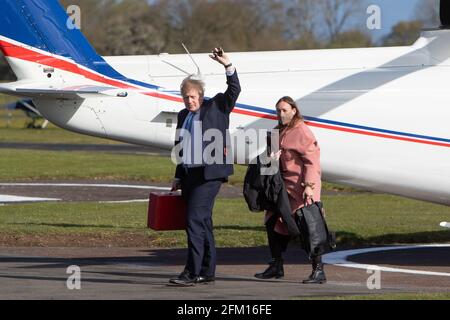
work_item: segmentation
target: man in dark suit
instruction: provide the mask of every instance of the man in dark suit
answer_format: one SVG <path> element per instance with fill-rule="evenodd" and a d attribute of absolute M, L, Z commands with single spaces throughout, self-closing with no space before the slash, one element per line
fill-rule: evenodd
<path fill-rule="evenodd" d="M 181 149 L 178 155 L 182 158 L 177 166 L 172 189 L 174 191 L 181 189 L 187 204 L 187 227 L 188 253 L 187 260 L 184 271 L 176 278 L 169 280 L 171 284 L 182 286 L 190 286 L 200 283 L 211 283 L 215 281 L 216 258 L 216 251 L 213 233 L 212 211 L 216 197 L 222 184 L 227 181 L 229 176 L 233 174 L 233 165 L 228 156 L 228 140 L 229 116 L 234 107 L 241 90 L 237 72 L 227 56 L 221 48 L 215 48 L 210 57 L 225 67 L 228 87 L 225 93 L 220 93 L 210 99 L 204 99 L 204 85 L 202 81 L 192 76 L 185 79 L 181 86 L 181 92 L 186 108 L 179 112 L 175 147 Z M 220 137 L 215 137 L 210 143 L 204 134 L 210 132 L 220 133 Z M 214 160 L 204 158 L 207 150 L 214 150 L 211 155 Z"/>

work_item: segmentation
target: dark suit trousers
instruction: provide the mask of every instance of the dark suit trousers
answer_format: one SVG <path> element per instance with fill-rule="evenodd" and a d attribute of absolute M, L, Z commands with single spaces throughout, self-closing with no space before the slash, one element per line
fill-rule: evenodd
<path fill-rule="evenodd" d="M 214 205 L 215 199 L 223 182 L 223 179 L 207 181 L 204 178 L 204 168 L 196 168 L 188 169 L 188 173 L 182 181 L 182 193 L 187 203 L 187 224 L 188 254 L 186 268 L 193 276 L 215 276 L 216 262 L 216 251 L 213 230 L 212 213 Z"/>

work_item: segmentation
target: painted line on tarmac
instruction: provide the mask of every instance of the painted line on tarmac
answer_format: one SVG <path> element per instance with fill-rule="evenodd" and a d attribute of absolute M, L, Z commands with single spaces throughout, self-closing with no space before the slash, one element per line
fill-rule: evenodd
<path fill-rule="evenodd" d="M 440 225 L 441 227 L 446 228 L 450 228 L 450 223 L 448 222 L 442 222 Z"/>
<path fill-rule="evenodd" d="M 165 191 L 169 191 L 172 189 L 168 187 L 160 187 L 147 185 L 109 184 L 92 184 L 70 183 L 0 183 L 0 186 L 11 187 L 18 187 L 22 186 L 27 187 L 33 186 L 46 187 L 50 186 L 53 187 L 84 187 L 107 188 L 135 189 L 148 190 Z M 16 196 L 0 195 L 0 206 L 9 203 L 38 202 L 61 201 L 63 199 L 46 198 L 42 198 L 22 197 Z M 110 201 L 100 201 L 99 203 L 111 204 L 118 203 L 127 203 L 144 202 L 148 202 L 148 199 L 138 199 L 134 200 Z"/>
<path fill-rule="evenodd" d="M 61 199 L 50 198 L 46 198 L 26 197 L 18 196 L 4 195 L 0 195 L 0 205 L 4 205 L 6 203 L 14 203 L 33 202 L 41 202 L 46 201 L 44 202 L 53 201 L 61 201 Z"/>
<path fill-rule="evenodd" d="M 110 201 L 99 201 L 100 204 L 113 204 L 130 203 L 145 203 L 149 202 L 149 199 L 138 199 L 134 200 L 128 200 Z"/>
<path fill-rule="evenodd" d="M 417 270 L 406 269 L 398 268 L 384 267 L 376 265 L 363 264 L 352 262 L 348 260 L 349 256 L 378 252 L 400 250 L 408 250 L 426 248 L 441 248 L 450 247 L 450 244 L 432 244 L 430 245 L 404 246 L 383 247 L 360 249 L 340 251 L 330 253 L 323 256 L 323 262 L 327 264 L 343 267 L 370 270 L 377 270 L 386 272 L 412 274 L 416 275 L 433 276 L 450 277 L 450 273 L 442 272 L 436 272 Z"/>
<path fill-rule="evenodd" d="M 0 183 L 0 186 L 44 186 L 67 187 L 85 187 L 118 188 L 141 189 L 148 189 L 165 191 L 169 191 L 172 189 L 168 187 L 147 186 L 143 185 L 131 185 L 109 184 L 89 184 L 67 183 Z"/>

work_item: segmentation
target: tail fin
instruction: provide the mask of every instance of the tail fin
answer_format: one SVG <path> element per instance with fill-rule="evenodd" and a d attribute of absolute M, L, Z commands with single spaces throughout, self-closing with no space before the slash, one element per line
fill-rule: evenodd
<path fill-rule="evenodd" d="M 67 71 L 75 65 L 82 66 L 106 76 L 117 79 L 124 77 L 105 62 L 103 58 L 99 56 L 78 28 L 70 28 L 69 17 L 57 0 L 0 0 L 0 48 L 19 80 L 30 79 L 41 79 L 46 76 L 44 69 L 50 67 L 60 68 Z M 42 68 L 39 70 L 35 69 L 38 64 Z M 67 66 L 67 61 L 73 64 Z"/>

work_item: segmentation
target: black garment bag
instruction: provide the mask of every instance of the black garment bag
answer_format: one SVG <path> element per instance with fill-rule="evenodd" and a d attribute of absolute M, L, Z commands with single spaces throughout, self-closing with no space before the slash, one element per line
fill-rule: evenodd
<path fill-rule="evenodd" d="M 335 236 L 334 232 L 330 232 L 324 217 L 323 210 L 323 206 L 322 202 L 314 202 L 310 205 L 307 205 L 301 208 L 296 211 L 296 220 L 301 236 L 302 247 L 306 251 L 310 258 L 316 257 L 331 251 L 336 247 L 335 242 Z"/>

